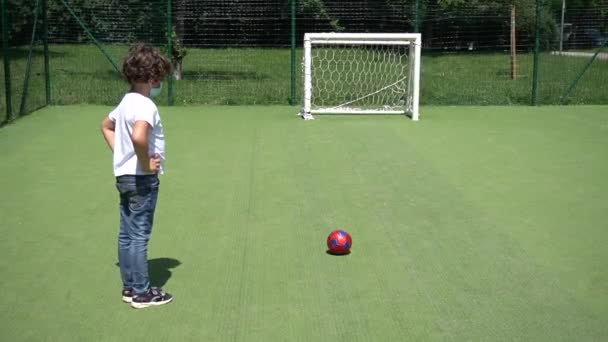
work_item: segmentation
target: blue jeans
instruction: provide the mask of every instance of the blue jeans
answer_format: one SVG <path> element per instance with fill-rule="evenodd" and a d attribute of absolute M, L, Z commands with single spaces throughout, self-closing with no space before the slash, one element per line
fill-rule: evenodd
<path fill-rule="evenodd" d="M 120 229 L 118 239 L 118 253 L 121 275 L 124 288 L 132 288 L 134 293 L 138 295 L 146 293 L 150 287 L 147 256 L 148 244 L 152 229 L 160 182 L 157 175 L 125 175 L 116 177 L 116 186 L 120 195 Z"/>

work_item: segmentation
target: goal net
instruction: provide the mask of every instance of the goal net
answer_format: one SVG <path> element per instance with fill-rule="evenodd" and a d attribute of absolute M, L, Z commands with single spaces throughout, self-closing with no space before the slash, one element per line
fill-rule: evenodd
<path fill-rule="evenodd" d="M 408 114 L 414 121 L 419 119 L 419 94 L 421 35 L 408 33 L 402 34 L 314 33 L 306 33 L 304 41 L 304 105 L 301 115 L 306 119 L 312 119 L 314 113 L 339 114 L 387 114 L 391 113 Z"/>

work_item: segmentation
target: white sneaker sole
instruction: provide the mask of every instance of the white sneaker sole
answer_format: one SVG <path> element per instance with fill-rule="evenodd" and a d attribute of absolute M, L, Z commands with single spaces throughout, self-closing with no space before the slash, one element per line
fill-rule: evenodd
<path fill-rule="evenodd" d="M 173 299 L 173 297 L 172 297 L 169 299 L 164 301 L 154 302 L 139 303 L 131 301 L 131 306 L 134 308 L 138 309 L 145 308 L 153 306 L 158 306 L 170 303 Z"/>

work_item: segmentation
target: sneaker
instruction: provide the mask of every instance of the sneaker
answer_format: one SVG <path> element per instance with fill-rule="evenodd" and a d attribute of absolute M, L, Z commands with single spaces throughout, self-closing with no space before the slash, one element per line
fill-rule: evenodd
<path fill-rule="evenodd" d="M 133 290 L 130 288 L 126 288 L 122 290 L 122 301 L 126 303 L 130 303 L 132 302 L 133 294 Z"/>
<path fill-rule="evenodd" d="M 173 296 L 159 288 L 151 288 L 146 294 L 142 295 L 135 295 L 132 297 L 131 306 L 138 309 L 153 306 L 157 306 L 169 303 L 173 300 Z"/>

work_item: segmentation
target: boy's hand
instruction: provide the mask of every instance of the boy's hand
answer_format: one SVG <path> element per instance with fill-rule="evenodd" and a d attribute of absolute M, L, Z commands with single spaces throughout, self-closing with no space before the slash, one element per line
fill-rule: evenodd
<path fill-rule="evenodd" d="M 111 151 L 113 151 L 114 147 L 115 129 L 115 122 L 107 116 L 102 122 L 101 126 L 101 130 L 105 140 L 107 144 Z"/>
<path fill-rule="evenodd" d="M 145 164 L 144 171 L 147 172 L 154 173 L 158 173 L 160 169 L 161 161 L 161 157 L 157 154 L 153 155 L 155 156 L 150 157 L 148 162 L 146 166 Z"/>

